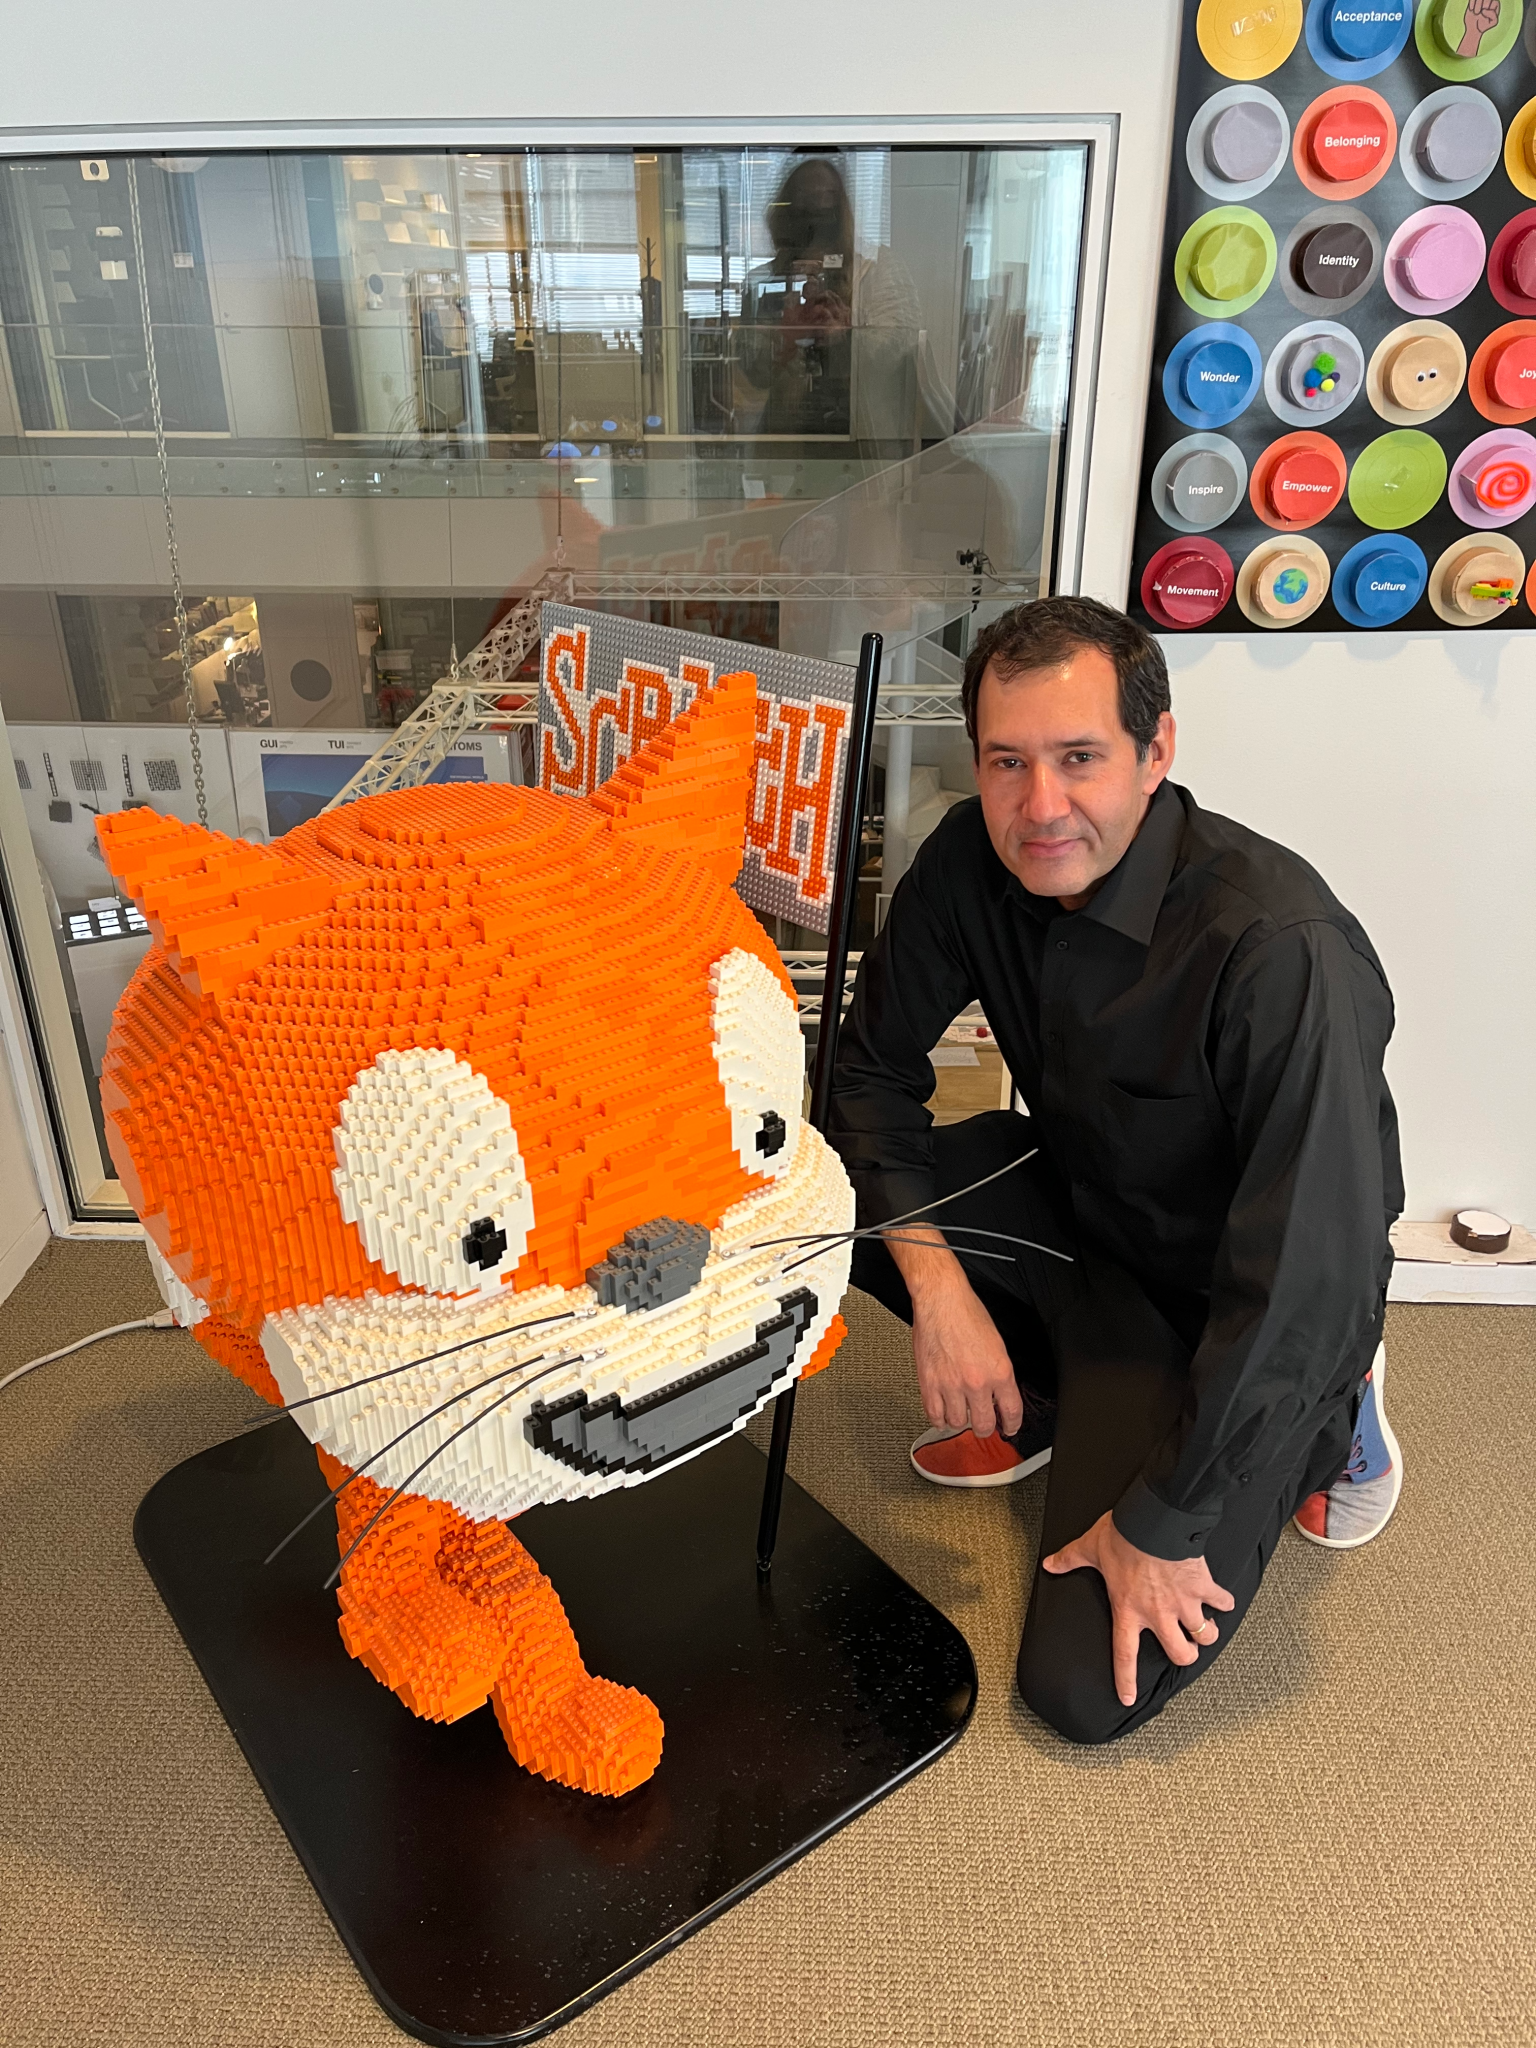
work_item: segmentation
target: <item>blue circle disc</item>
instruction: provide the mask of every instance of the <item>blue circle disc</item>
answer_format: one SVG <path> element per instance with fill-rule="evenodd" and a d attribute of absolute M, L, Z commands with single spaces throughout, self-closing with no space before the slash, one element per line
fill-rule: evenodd
<path fill-rule="evenodd" d="M 1234 343 L 1224 340 L 1209 342 L 1191 351 L 1183 367 L 1182 382 L 1186 399 L 1202 413 L 1213 415 L 1229 414 L 1239 410 L 1247 403 L 1252 381 L 1251 363 L 1245 352 Z"/>

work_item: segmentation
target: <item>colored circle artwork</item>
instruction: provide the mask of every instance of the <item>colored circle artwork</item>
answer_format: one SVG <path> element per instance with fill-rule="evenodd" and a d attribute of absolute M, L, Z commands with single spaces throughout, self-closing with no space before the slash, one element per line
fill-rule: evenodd
<path fill-rule="evenodd" d="M 1451 82 L 1467 82 L 1486 75 L 1504 61 L 1519 38 L 1522 16 L 1522 0 L 1419 0 L 1413 32 L 1419 56 L 1430 71 Z"/>
<path fill-rule="evenodd" d="M 1230 556 L 1218 543 L 1198 537 L 1173 541 L 1158 549 L 1146 566 L 1141 581 L 1141 603 L 1157 623 L 1175 630 L 1189 630 L 1210 624 L 1226 605 L 1233 591 L 1234 573 Z"/>
<path fill-rule="evenodd" d="M 1236 443 L 1219 434 L 1203 432 L 1189 435 L 1164 452 L 1154 469 L 1151 485 L 1152 502 L 1160 520 L 1182 532 L 1205 532 L 1222 524 L 1246 501 L 1247 463 Z"/>
<path fill-rule="evenodd" d="M 1492 295 L 1506 311 L 1519 316 L 1536 316 L 1536 209 L 1527 209 L 1510 220 L 1501 228 L 1488 255 L 1487 280 Z"/>
<path fill-rule="evenodd" d="M 1419 102 L 1401 124 L 1398 165 L 1408 185 L 1427 200 L 1447 202 L 1465 197 L 1487 181 L 1507 148 L 1498 111 L 1487 95 L 1473 86 L 1453 85 L 1442 88 Z"/>
<path fill-rule="evenodd" d="M 1232 323 L 1220 322 L 1202 326 L 1181 337 L 1170 353 L 1163 372 L 1163 396 L 1171 412 L 1185 425 L 1196 428 L 1216 428 L 1230 423 L 1248 407 L 1261 382 L 1261 358 L 1256 344 L 1246 330 Z"/>
<path fill-rule="evenodd" d="M 1445 630 L 1501 620 L 1535 628 L 1520 543 L 1536 529 L 1536 0 L 1198 0 L 1180 8 L 1180 65 L 1155 356 L 1136 521 L 1135 577 L 1146 621 L 1165 631 Z"/>
<path fill-rule="evenodd" d="M 1428 563 L 1420 546 L 1405 534 L 1370 536 L 1348 550 L 1333 572 L 1332 591 L 1334 606 L 1346 623 L 1361 629 L 1377 629 L 1397 623 L 1421 600 L 1428 581 Z"/>
<path fill-rule="evenodd" d="M 1289 539 L 1262 541 L 1252 551 L 1236 573 L 1235 594 L 1239 608 L 1250 622 L 1269 630 L 1281 630 L 1301 624 L 1316 612 L 1328 592 L 1330 573 L 1326 555 L 1316 543 L 1298 535 Z"/>
<path fill-rule="evenodd" d="M 1199 47 L 1209 66 L 1223 76 L 1246 82 L 1266 76 L 1286 62 L 1300 37 L 1303 19 L 1301 0 L 1267 0 L 1265 5 L 1240 4 L 1240 0 L 1201 0 L 1195 28 Z"/>
<path fill-rule="evenodd" d="M 1452 510 L 1467 526 L 1490 529 L 1509 525 L 1536 505 L 1536 438 L 1515 428 L 1500 428 L 1473 441 L 1451 463 L 1447 493 Z"/>
<path fill-rule="evenodd" d="M 1373 254 L 1369 239 L 1364 230 L 1348 222 L 1326 224 L 1315 229 L 1298 246 L 1296 267 L 1303 286 L 1316 296 L 1335 299 L 1347 296 L 1355 287 L 1361 274 L 1370 268 Z"/>
<path fill-rule="evenodd" d="M 1418 320 L 1403 323 L 1383 337 L 1373 354 L 1366 373 L 1367 396 L 1374 410 L 1392 425 L 1409 427 L 1426 425 L 1453 404 L 1465 384 L 1467 369 L 1465 350 L 1459 336 L 1441 321 Z"/>
<path fill-rule="evenodd" d="M 1447 547 L 1429 571 L 1427 593 L 1431 606 L 1443 623 L 1458 627 L 1472 627 L 1500 617 L 1518 605 L 1526 577 L 1526 564 L 1520 548 L 1507 536 L 1498 532 L 1477 536 L 1462 536 Z"/>
<path fill-rule="evenodd" d="M 1504 141 L 1503 159 L 1507 176 L 1516 190 L 1526 199 L 1536 199 L 1536 98 L 1527 101 L 1511 119 Z"/>
<path fill-rule="evenodd" d="M 1291 133 L 1289 120 L 1278 99 L 1257 85 L 1234 85 L 1218 91 L 1197 111 L 1186 137 L 1186 161 L 1195 184 L 1216 199 L 1235 202 L 1253 197 L 1270 185 L 1289 159 Z"/>
<path fill-rule="evenodd" d="M 1304 430 L 1285 435 L 1265 449 L 1251 468 L 1248 497 L 1253 510 L 1265 524 L 1283 531 L 1298 531 L 1316 524 L 1334 510 L 1344 495 L 1348 465 L 1338 444 L 1322 433 Z"/>
<path fill-rule="evenodd" d="M 1287 235 L 1277 266 L 1282 289 L 1291 303 L 1303 312 L 1334 318 L 1363 298 L 1378 276 L 1382 260 L 1382 242 L 1370 217 L 1351 205 L 1315 208 L 1296 222 Z"/>
<path fill-rule="evenodd" d="M 1413 429 L 1399 429 L 1379 437 L 1359 453 L 1349 478 L 1349 503 L 1360 523 L 1380 530 L 1410 527 L 1432 510 L 1444 494 L 1448 471 L 1447 457 L 1439 442 L 1429 434 Z"/>
<path fill-rule="evenodd" d="M 1306 42 L 1313 60 L 1324 73 L 1342 80 L 1361 80 L 1377 75 L 1401 54 L 1413 29 L 1413 0 L 1309 0 L 1305 21 Z"/>
<path fill-rule="evenodd" d="M 1247 207 L 1226 206 L 1213 209 L 1192 224 L 1178 245 L 1174 265 L 1175 284 L 1190 308 L 1213 319 L 1233 316 L 1248 309 L 1263 295 L 1273 277 L 1277 258 L 1275 239 L 1268 222 Z"/>
<path fill-rule="evenodd" d="M 1325 199 L 1349 200 L 1368 192 L 1386 172 L 1396 152 L 1398 137 L 1396 120 L 1386 100 L 1366 86 L 1337 86 L 1318 97 L 1297 120 L 1292 143 L 1292 159 L 1298 178 L 1313 194 Z"/>
<path fill-rule="evenodd" d="M 1467 375 L 1467 391 L 1472 404 L 1482 416 L 1500 425 L 1517 425 L 1536 417 L 1536 319 L 1509 322 L 1484 338 L 1475 353 Z"/>
<path fill-rule="evenodd" d="M 1423 208 L 1406 218 L 1390 238 L 1383 261 L 1383 274 L 1389 296 L 1405 313 L 1435 316 L 1452 309 L 1466 298 L 1482 278 L 1487 254 L 1483 233 L 1477 221 L 1462 208 L 1448 205 Z"/>
<path fill-rule="evenodd" d="M 1271 411 L 1289 427 L 1319 427 L 1345 410 L 1363 387 L 1365 363 L 1359 340 L 1340 323 L 1311 320 L 1291 330 L 1274 346 L 1265 369 L 1264 394 Z"/>

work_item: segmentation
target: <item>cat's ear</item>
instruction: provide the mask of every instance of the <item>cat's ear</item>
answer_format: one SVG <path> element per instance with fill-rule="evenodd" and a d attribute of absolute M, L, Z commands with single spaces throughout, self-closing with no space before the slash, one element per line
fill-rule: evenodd
<path fill-rule="evenodd" d="M 662 851 L 685 848 L 725 883 L 733 882 L 740 868 L 749 798 L 752 792 L 756 717 L 756 678 L 748 671 L 720 677 L 711 688 L 700 691 L 693 705 L 620 766 L 588 801 L 605 815 L 616 837 Z"/>
<path fill-rule="evenodd" d="M 146 806 L 98 817 L 96 829 L 108 869 L 143 912 L 172 965 L 192 993 L 220 998 L 323 920 L 342 891 L 331 875 L 276 851 L 156 813 Z"/>

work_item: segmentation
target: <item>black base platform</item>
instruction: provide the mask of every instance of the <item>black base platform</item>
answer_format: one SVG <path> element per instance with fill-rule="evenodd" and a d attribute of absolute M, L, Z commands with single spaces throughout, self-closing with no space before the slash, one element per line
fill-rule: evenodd
<path fill-rule="evenodd" d="M 436 2044 L 502 2044 L 532 2040 L 556 2027 L 692 1933 L 939 1756 L 962 1733 L 975 1702 L 975 1664 L 959 1631 L 801 1489 L 789 1483 L 772 1581 L 760 1585 L 753 1556 L 764 1459 L 740 1437 L 636 1490 L 527 1513 L 515 1526 L 562 1596 L 590 1669 L 646 1690 L 666 1721 L 666 1750 L 654 1779 L 618 1802 L 569 1791 L 528 1775 L 511 1760 L 489 1707 L 448 1728 L 419 1721 L 342 1650 L 334 1595 L 321 1588 L 336 1559 L 333 1518 L 323 1515 L 268 1568 L 260 1560 L 323 1490 L 314 1455 L 291 1422 L 281 1421 L 188 1460 L 161 1479 L 142 1502 L 134 1529 L 140 1554 L 349 1951 L 383 2007 L 407 2031 Z"/>

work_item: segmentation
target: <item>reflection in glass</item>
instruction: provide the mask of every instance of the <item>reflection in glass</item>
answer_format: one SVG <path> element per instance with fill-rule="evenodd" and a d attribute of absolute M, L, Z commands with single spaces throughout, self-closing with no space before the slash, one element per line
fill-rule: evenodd
<path fill-rule="evenodd" d="M 851 660 L 863 630 L 886 633 L 891 686 L 950 699 L 973 621 L 1050 584 L 1080 258 L 1087 148 L 1023 143 L 1013 148 L 733 147 L 247 154 L 136 159 L 151 335 L 145 336 L 124 158 L 0 163 L 0 500 L 15 501 L 0 590 L 0 695 L 10 746 L 0 770 L 0 837 L 10 904 L 78 1204 L 116 1205 L 94 1083 L 112 1000 L 146 943 L 95 852 L 94 815 L 127 802 L 195 818 L 181 651 L 172 605 L 149 388 L 152 339 L 188 616 L 189 660 L 211 825 L 259 841 L 317 807 L 558 562 L 579 601 L 745 641 Z M 443 772 L 520 778 L 516 731 L 468 741 Z M 880 886 L 888 889 L 918 828 L 894 805 Z"/>

